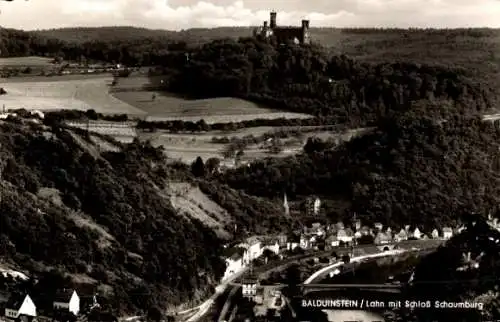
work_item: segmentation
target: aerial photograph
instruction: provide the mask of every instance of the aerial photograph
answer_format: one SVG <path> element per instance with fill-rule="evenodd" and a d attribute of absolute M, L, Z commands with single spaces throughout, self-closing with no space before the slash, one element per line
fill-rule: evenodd
<path fill-rule="evenodd" d="M 147 0 L 0 0 L 0 322 L 500 322 L 500 1 L 494 0 Z"/>

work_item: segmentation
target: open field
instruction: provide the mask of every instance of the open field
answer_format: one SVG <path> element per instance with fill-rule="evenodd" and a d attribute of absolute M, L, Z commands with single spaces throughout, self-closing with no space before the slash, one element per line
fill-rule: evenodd
<path fill-rule="evenodd" d="M 108 92 L 109 85 L 112 81 L 112 77 L 99 77 L 89 78 L 86 77 L 77 79 L 61 81 L 31 81 L 1 82 L 0 86 L 6 90 L 7 94 L 0 96 L 0 106 L 5 106 L 6 110 L 23 108 L 28 109 L 49 110 L 72 109 L 83 110 L 94 109 L 96 112 L 106 114 L 127 114 L 138 117 L 142 117 L 145 113 L 131 105 L 123 102 L 112 96 Z"/>
<path fill-rule="evenodd" d="M 232 132 L 216 132 L 189 134 L 175 134 L 159 131 L 155 133 L 143 132 L 139 132 L 138 135 L 141 140 L 150 140 L 154 146 L 163 146 L 168 156 L 173 159 L 188 163 L 192 163 L 199 155 L 204 160 L 213 157 L 223 159 L 222 153 L 229 144 L 215 143 L 211 141 L 213 137 L 241 138 L 252 135 L 256 137 L 260 136 L 266 133 L 272 133 L 280 130 L 280 128 L 262 127 L 243 129 Z M 315 132 L 308 132 L 298 137 L 291 136 L 280 140 L 283 145 L 283 150 L 279 153 L 273 154 L 269 153 L 267 148 L 262 144 L 255 144 L 247 146 L 244 150 L 244 154 L 240 161 L 245 162 L 249 162 L 256 159 L 267 157 L 284 157 L 295 154 L 300 152 L 309 137 L 318 137 L 325 140 L 331 138 L 346 141 L 365 130 L 359 129 L 357 130 L 351 130 L 344 133 L 335 133 L 328 131 L 319 130 Z M 231 167 L 233 160 L 225 160 L 224 164 Z M 289 126 L 283 129 L 290 129 Z"/>
<path fill-rule="evenodd" d="M 30 56 L 26 57 L 18 57 L 0 58 L 0 68 L 5 67 L 39 67 L 52 66 L 54 65 L 50 62 L 54 59 L 47 57 Z"/>
<path fill-rule="evenodd" d="M 209 198 L 196 186 L 192 186 L 188 183 L 181 182 L 171 183 L 165 192 L 170 196 L 170 200 L 174 208 L 178 209 L 191 218 L 194 218 L 204 223 L 209 227 L 213 228 L 219 237 L 224 238 L 230 237 L 230 234 L 225 230 L 225 226 L 231 225 L 230 224 L 231 217 L 227 211 Z"/>
<path fill-rule="evenodd" d="M 115 97 L 148 113 L 146 120 L 151 121 L 166 121 L 171 120 L 198 121 L 202 119 L 207 123 L 225 123 L 256 119 L 295 118 L 310 118 L 311 116 L 303 114 L 283 112 L 260 107 L 256 104 L 241 99 L 231 98 L 220 98 L 196 100 L 187 100 L 172 96 L 168 96 L 158 93 L 155 100 L 152 99 L 153 92 L 147 91 L 135 91 L 133 92 L 122 92 L 112 93 Z"/>
<path fill-rule="evenodd" d="M 101 73 L 96 73 L 92 74 L 91 73 L 87 74 L 80 74 L 58 75 L 51 76 L 31 75 L 21 75 L 13 77 L 6 79 L 0 79 L 0 84 L 10 83 L 22 83 L 29 82 L 46 83 L 72 81 L 90 80 L 101 79 L 106 79 L 111 85 L 112 79 L 111 74 Z"/>
<path fill-rule="evenodd" d="M 117 85 L 113 88 L 118 90 L 111 95 L 146 112 L 148 121 L 166 121 L 171 120 L 198 121 L 202 119 L 207 123 L 223 123 L 236 122 L 261 118 L 262 119 L 289 118 L 308 118 L 313 117 L 306 114 L 292 113 L 266 108 L 245 100 L 235 98 L 225 97 L 209 99 L 190 100 L 160 92 L 149 91 L 142 89 L 148 85 L 154 85 L 160 81 L 161 77 L 150 78 L 143 76 L 133 76 L 125 78 L 120 78 Z M 155 99 L 152 98 L 153 94 L 157 95 Z"/>

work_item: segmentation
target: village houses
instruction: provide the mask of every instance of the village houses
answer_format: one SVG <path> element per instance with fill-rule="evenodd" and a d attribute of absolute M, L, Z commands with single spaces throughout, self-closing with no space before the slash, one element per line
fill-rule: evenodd
<path fill-rule="evenodd" d="M 243 254 L 243 265 L 247 265 L 252 261 L 256 259 L 261 256 L 263 251 L 262 247 L 262 243 L 259 237 L 251 237 L 246 240 L 246 242 L 238 244 L 237 247 L 239 247 L 245 249 L 245 251 Z"/>
<path fill-rule="evenodd" d="M 351 234 L 348 233 L 350 232 L 346 229 L 339 229 L 337 232 L 337 238 L 339 241 L 340 242 L 347 243 L 351 243 L 353 240 L 354 234 L 352 234 L 352 230 L 350 230 Z"/>
<path fill-rule="evenodd" d="M 375 245 L 388 244 L 392 242 L 392 239 L 385 233 L 381 231 L 379 231 L 376 236 L 374 240 Z"/>
<path fill-rule="evenodd" d="M 53 308 L 60 310 L 65 310 L 72 313 L 76 316 L 80 313 L 80 298 L 75 290 L 68 289 L 64 289 L 64 290 L 57 292 L 54 299 L 53 304 Z"/>
<path fill-rule="evenodd" d="M 408 239 L 408 235 L 406 230 L 405 229 L 401 229 L 394 237 L 394 241 L 397 242 L 403 241 Z"/>
<path fill-rule="evenodd" d="M 422 234 L 418 227 L 416 227 L 412 234 L 412 237 L 416 239 L 421 239 L 422 235 Z"/>
<path fill-rule="evenodd" d="M 241 271 L 244 267 L 243 258 L 243 254 L 244 250 L 240 248 L 234 248 L 236 249 L 232 249 L 232 254 L 228 257 L 225 259 L 226 263 L 226 270 L 223 276 L 222 280 L 225 280 L 234 274 Z"/>
<path fill-rule="evenodd" d="M 451 227 L 444 227 L 443 230 L 443 238 L 446 239 L 450 239 L 453 235 L 453 229 L 452 231 Z"/>
<path fill-rule="evenodd" d="M 37 316 L 37 310 L 36 306 L 31 298 L 28 294 L 11 294 L 8 300 L 5 304 L 5 316 L 7 319 L 14 320 L 30 321 Z"/>

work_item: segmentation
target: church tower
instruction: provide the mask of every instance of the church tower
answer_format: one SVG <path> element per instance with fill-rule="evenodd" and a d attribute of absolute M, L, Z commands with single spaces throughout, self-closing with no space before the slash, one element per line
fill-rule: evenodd
<path fill-rule="evenodd" d="M 286 192 L 284 195 L 284 199 L 283 204 L 284 210 L 286 215 L 289 215 L 289 207 L 287 199 Z"/>

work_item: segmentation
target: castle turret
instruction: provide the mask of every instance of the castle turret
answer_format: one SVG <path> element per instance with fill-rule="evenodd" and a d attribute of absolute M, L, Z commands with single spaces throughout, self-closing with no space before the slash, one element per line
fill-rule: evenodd
<path fill-rule="evenodd" d="M 273 10 L 270 14 L 270 28 L 272 28 L 272 29 L 277 27 L 277 13 L 274 11 Z"/>

